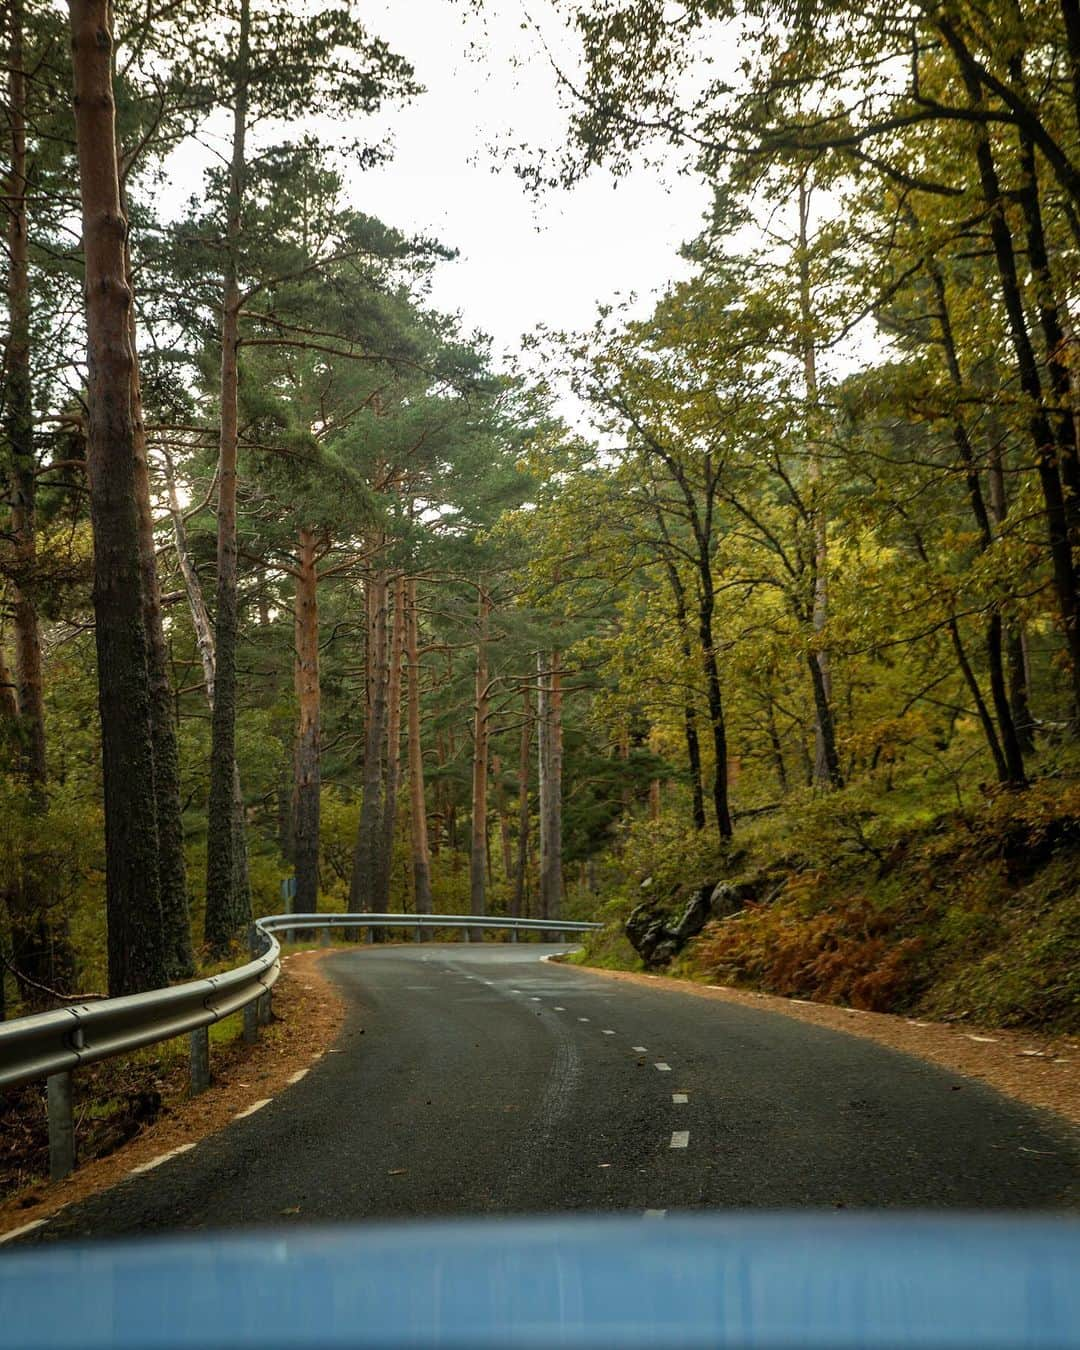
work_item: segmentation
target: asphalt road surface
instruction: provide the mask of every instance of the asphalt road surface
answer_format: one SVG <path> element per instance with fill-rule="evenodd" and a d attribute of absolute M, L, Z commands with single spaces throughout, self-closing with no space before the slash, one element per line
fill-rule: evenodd
<path fill-rule="evenodd" d="M 969 1080 L 863 1040 L 762 1011 L 606 978 L 538 959 L 560 947 L 449 944 L 368 948 L 333 955 L 326 967 L 349 1003 L 341 1039 L 292 1087 L 186 1153 L 62 1213 L 23 1239 L 31 1242 L 176 1230 L 409 1217 L 626 1210 L 659 1217 L 668 1211 L 744 1207 L 1076 1208 L 1080 1202 L 1080 1151 L 1075 1134 Z"/>

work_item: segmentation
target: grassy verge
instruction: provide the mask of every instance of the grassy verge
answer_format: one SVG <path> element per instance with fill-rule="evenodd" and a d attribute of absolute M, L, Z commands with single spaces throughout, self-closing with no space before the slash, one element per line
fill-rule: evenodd
<path fill-rule="evenodd" d="M 639 822 L 622 858 L 622 878 L 609 890 L 601 915 L 608 923 L 577 959 L 584 964 L 640 971 L 642 963 L 622 932 L 630 911 L 643 902 L 676 918 L 691 889 L 722 880 L 744 883 L 755 898 L 737 914 L 711 922 L 665 970 L 669 974 L 858 1008 L 1060 1032 L 1080 1030 L 1080 782 L 1058 779 L 1043 781 L 1024 793 L 988 793 L 970 808 L 930 811 L 913 796 L 870 809 L 853 793 L 799 801 L 753 822 L 726 851 L 662 822 Z"/>

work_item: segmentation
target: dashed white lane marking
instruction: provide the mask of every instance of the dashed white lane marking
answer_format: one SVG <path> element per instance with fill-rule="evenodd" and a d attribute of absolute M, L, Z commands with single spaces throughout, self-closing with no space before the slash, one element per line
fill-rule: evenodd
<path fill-rule="evenodd" d="M 671 1072 L 671 1066 L 665 1062 L 661 1061 L 655 1063 L 654 1067 L 659 1071 L 664 1072 Z"/>
<path fill-rule="evenodd" d="M 648 1053 L 647 1047 L 641 1046 L 633 1046 L 632 1049 L 635 1053 L 644 1054 Z"/>
<path fill-rule="evenodd" d="M 677 1092 L 672 1094 L 672 1100 L 674 1104 L 688 1104 L 688 1094 L 683 1092 Z"/>
<path fill-rule="evenodd" d="M 238 1120 L 249 1116 L 269 1104 L 271 1099 L 263 1099 L 256 1102 L 244 1110 L 236 1114 L 232 1119 Z"/>
<path fill-rule="evenodd" d="M 566 1011 L 565 1007 L 557 1004 L 554 1008 L 555 1011 Z"/>
<path fill-rule="evenodd" d="M 542 1001 L 540 997 L 538 996 L 530 996 L 530 1001 Z"/>
<path fill-rule="evenodd" d="M 644 1212 L 644 1217 L 649 1218 L 665 1218 L 667 1214 L 667 1209 L 646 1209 Z"/>
<path fill-rule="evenodd" d="M 47 1224 L 47 1219 L 37 1219 L 8 1232 L 0 1237 L 0 1244 L 11 1241 L 36 1229 Z"/>
<path fill-rule="evenodd" d="M 521 993 L 520 989 L 512 988 L 508 991 L 513 994 L 519 994 Z"/>
<path fill-rule="evenodd" d="M 195 1147 L 195 1143 L 188 1143 L 177 1147 L 146 1162 L 130 1169 L 129 1175 L 135 1175 L 147 1172 L 156 1168 L 174 1157 L 184 1153 Z"/>
<path fill-rule="evenodd" d="M 673 1149 L 684 1149 L 688 1147 L 689 1141 L 689 1131 L 677 1131 L 672 1133 L 670 1147 Z"/>
<path fill-rule="evenodd" d="M 610 1029 L 604 1029 L 601 1034 L 608 1035 L 612 1035 L 616 1034 L 614 1030 Z"/>
<path fill-rule="evenodd" d="M 590 1018 L 586 1017 L 579 1017 L 578 1020 L 579 1022 L 586 1023 L 590 1021 Z"/>
<path fill-rule="evenodd" d="M 288 1081 L 291 1085 L 297 1083 L 303 1079 L 309 1071 L 306 1067 L 303 1069 L 299 1070 L 289 1077 Z"/>

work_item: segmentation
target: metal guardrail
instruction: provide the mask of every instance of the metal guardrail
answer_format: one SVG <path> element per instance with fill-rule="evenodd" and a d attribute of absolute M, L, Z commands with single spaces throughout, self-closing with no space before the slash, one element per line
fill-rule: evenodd
<path fill-rule="evenodd" d="M 502 918 L 497 916 L 463 916 L 356 913 L 352 914 L 288 914 L 263 917 L 251 926 L 252 951 L 265 944 L 265 949 L 245 965 L 218 975 L 144 993 L 87 1003 L 0 1023 L 0 1086 L 13 1086 L 46 1077 L 47 1083 L 51 1178 L 55 1181 L 71 1172 L 75 1164 L 71 1074 L 77 1068 L 185 1034 L 190 1036 L 191 1090 L 194 1095 L 210 1085 L 208 1026 L 238 1011 L 244 1010 L 244 1040 L 255 1042 L 259 1024 L 270 1021 L 270 991 L 281 971 L 277 932 L 336 928 L 371 929 L 411 928 L 417 941 L 432 930 L 508 930 L 515 941 L 519 932 L 581 933 L 601 928 L 602 924 L 577 921 Z"/>

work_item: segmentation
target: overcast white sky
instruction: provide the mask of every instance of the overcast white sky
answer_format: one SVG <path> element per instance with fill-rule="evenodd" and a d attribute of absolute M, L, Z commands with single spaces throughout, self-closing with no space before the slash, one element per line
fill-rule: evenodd
<path fill-rule="evenodd" d="M 541 323 L 556 328 L 582 328 L 593 321 L 597 304 L 633 292 L 644 300 L 684 269 L 676 254 L 679 244 L 696 233 L 707 200 L 701 183 L 672 175 L 666 184 L 652 171 L 640 170 L 618 182 L 600 173 L 572 192 L 551 191 L 535 201 L 490 147 L 522 144 L 558 146 L 564 123 L 557 98 L 556 78 L 533 32 L 521 28 L 526 7 L 517 0 L 489 0 L 485 22 L 469 16 L 461 0 L 370 0 L 363 8 L 368 26 L 411 62 L 428 93 L 382 119 L 397 145 L 392 162 L 357 178 L 351 194 L 355 205 L 400 228 L 429 231 L 462 253 L 459 259 L 440 268 L 432 299 L 439 308 L 463 313 L 466 325 L 492 334 L 498 351 L 516 351 L 520 335 Z M 573 61 L 573 49 L 543 0 L 526 6 L 561 60 Z"/>

